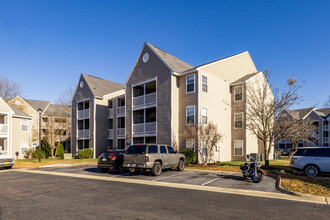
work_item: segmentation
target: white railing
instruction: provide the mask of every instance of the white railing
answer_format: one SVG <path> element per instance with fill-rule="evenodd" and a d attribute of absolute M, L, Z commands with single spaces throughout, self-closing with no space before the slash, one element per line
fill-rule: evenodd
<path fill-rule="evenodd" d="M 325 143 L 329 143 L 329 138 L 327 137 L 323 137 L 323 145 Z"/>
<path fill-rule="evenodd" d="M 112 139 L 113 137 L 113 131 L 115 130 L 111 129 L 108 129 L 108 133 L 109 131 L 108 135 L 108 139 Z"/>
<path fill-rule="evenodd" d="M 328 131 L 329 129 L 329 125 L 324 125 L 323 128 L 324 131 Z"/>
<path fill-rule="evenodd" d="M 4 155 L 8 155 L 8 151 L 6 150 L 2 151 L 0 151 L 1 154 Z"/>
<path fill-rule="evenodd" d="M 108 110 L 108 119 L 114 118 L 113 117 L 113 108 L 109 109 Z"/>
<path fill-rule="evenodd" d="M 133 127 L 133 133 L 152 133 L 156 132 L 156 122 L 152 122 L 150 123 L 134 124 Z"/>
<path fill-rule="evenodd" d="M 0 134 L 2 134 L 3 135 L 8 133 L 8 125 L 6 124 L 0 124 Z"/>
<path fill-rule="evenodd" d="M 133 107 L 135 107 L 139 106 L 155 104 L 156 102 L 156 93 L 152 93 L 152 94 L 143 95 L 143 96 L 134 97 L 133 100 Z"/>
<path fill-rule="evenodd" d="M 90 113 L 89 115 L 90 112 L 89 109 L 86 109 L 78 111 L 78 116 L 79 120 L 81 118 L 89 118 Z"/>
<path fill-rule="evenodd" d="M 125 106 L 120 106 L 122 107 L 117 107 L 117 116 L 125 116 Z"/>
<path fill-rule="evenodd" d="M 78 138 L 89 138 L 90 133 L 89 135 L 89 129 L 84 129 L 86 130 L 78 130 Z"/>
<path fill-rule="evenodd" d="M 118 128 L 117 131 L 117 136 L 122 136 L 120 137 L 125 136 L 125 128 Z"/>

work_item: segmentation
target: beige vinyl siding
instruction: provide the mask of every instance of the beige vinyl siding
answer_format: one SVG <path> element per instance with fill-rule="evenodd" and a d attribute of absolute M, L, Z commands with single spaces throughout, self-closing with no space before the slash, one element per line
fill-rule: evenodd
<path fill-rule="evenodd" d="M 16 156 L 15 153 L 18 152 L 19 152 L 19 159 L 24 159 L 24 155 L 26 154 L 21 154 L 20 150 L 21 142 L 26 142 L 28 143 L 28 147 L 31 148 L 32 146 L 30 138 L 31 136 L 31 120 L 29 119 L 25 119 L 29 121 L 28 122 L 29 131 L 27 132 L 21 131 L 21 119 L 23 118 L 17 117 L 12 117 L 12 155 L 16 160 Z"/>
<path fill-rule="evenodd" d="M 179 83 L 179 77 L 173 76 L 172 77 L 172 100 L 172 119 L 171 117 L 172 123 L 171 121 L 172 125 L 172 142 L 175 142 L 176 143 L 178 148 L 179 148 L 179 135 L 180 137 L 179 130 L 179 90 L 180 92 Z M 174 150 L 178 150 L 180 149 L 176 149 Z M 172 144 L 173 147 L 173 143 Z"/>
<path fill-rule="evenodd" d="M 212 73 L 200 72 L 199 76 L 200 75 L 198 84 L 200 85 L 199 90 L 199 101 L 200 111 L 201 111 L 202 107 L 207 107 L 208 111 L 208 123 L 212 122 L 217 124 L 218 130 L 223 136 L 223 138 L 218 145 L 221 150 L 214 153 L 215 161 L 230 161 L 231 159 L 231 111 L 231 107 L 229 103 L 231 102 L 231 96 L 229 92 L 229 84 L 219 77 L 217 73 Z M 207 76 L 208 80 L 208 92 L 206 93 L 202 91 L 202 75 Z M 202 116 L 201 112 L 200 113 L 200 121 Z"/>
<path fill-rule="evenodd" d="M 130 76 L 131 77 L 127 80 L 126 89 L 126 131 L 129 136 L 126 140 L 126 142 L 133 142 L 132 131 L 132 99 L 133 101 L 132 92 L 132 85 L 146 81 L 152 79 L 156 77 L 156 91 L 157 93 L 156 98 L 157 102 L 156 113 L 157 133 L 156 142 L 160 144 L 171 144 L 171 112 L 172 108 L 171 97 L 171 86 L 172 82 L 171 77 L 171 72 L 170 70 L 147 45 L 145 45 Z M 149 60 L 143 63 L 142 58 L 145 53 L 149 53 Z"/>

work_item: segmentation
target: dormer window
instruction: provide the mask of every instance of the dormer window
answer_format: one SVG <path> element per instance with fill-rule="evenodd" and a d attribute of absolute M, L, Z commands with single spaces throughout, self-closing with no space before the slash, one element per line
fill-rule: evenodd
<path fill-rule="evenodd" d="M 242 101 L 243 99 L 243 85 L 238 85 L 240 86 L 235 86 L 234 89 L 234 100 L 237 101 Z"/>

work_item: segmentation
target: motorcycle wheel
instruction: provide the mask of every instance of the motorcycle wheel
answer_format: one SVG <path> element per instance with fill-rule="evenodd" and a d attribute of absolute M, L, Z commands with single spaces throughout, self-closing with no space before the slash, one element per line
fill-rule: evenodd
<path fill-rule="evenodd" d="M 262 178 L 263 180 L 263 175 L 262 171 L 258 170 L 257 173 L 257 175 L 256 175 L 251 178 L 254 183 L 258 183 L 261 182 Z"/>

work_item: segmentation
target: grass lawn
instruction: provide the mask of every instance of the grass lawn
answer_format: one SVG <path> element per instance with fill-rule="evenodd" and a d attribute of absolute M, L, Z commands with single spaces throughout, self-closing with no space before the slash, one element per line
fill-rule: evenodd
<path fill-rule="evenodd" d="M 320 196 L 325 196 L 330 197 L 330 177 L 323 176 L 313 177 L 307 177 L 300 174 L 295 174 L 293 170 L 289 166 L 290 162 L 288 156 L 279 160 L 271 160 L 269 169 L 264 169 L 264 162 L 261 162 L 262 170 L 267 174 L 278 174 L 282 170 L 286 171 L 286 175 L 282 175 L 282 180 L 281 187 L 287 190 L 296 192 L 301 193 Z M 240 165 L 246 162 L 243 161 L 232 161 L 228 162 L 220 162 L 213 164 L 204 165 L 196 164 L 192 164 L 185 166 L 189 169 L 214 170 L 215 171 L 240 172 Z"/>
<path fill-rule="evenodd" d="M 15 160 L 15 166 L 14 164 L 13 168 L 37 168 L 40 166 L 50 165 L 55 164 L 73 164 L 77 163 L 92 164 L 90 165 L 95 164 L 97 163 L 97 159 L 75 159 L 65 160 L 58 158 L 51 158 L 47 159 L 42 159 L 40 164 L 38 161 L 38 159 L 29 159 Z"/>

